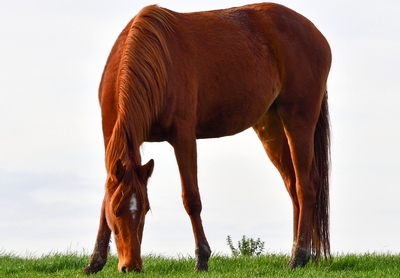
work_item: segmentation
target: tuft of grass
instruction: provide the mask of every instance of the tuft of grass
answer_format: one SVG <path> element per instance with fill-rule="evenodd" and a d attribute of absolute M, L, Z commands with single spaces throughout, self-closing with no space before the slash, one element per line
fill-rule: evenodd
<path fill-rule="evenodd" d="M 110 256 L 103 270 L 93 277 L 112 277 L 116 276 L 127 277 L 231 277 L 397 277 L 400 273 L 400 254 L 386 254 L 368 253 L 363 255 L 348 254 L 334 255 L 331 260 L 322 260 L 315 263 L 311 262 L 301 269 L 291 270 L 285 267 L 290 256 L 279 254 L 265 254 L 257 256 L 236 256 L 232 257 L 216 254 L 210 258 L 208 272 L 197 273 L 193 270 L 195 262 L 194 258 L 188 257 L 169 258 L 164 256 L 152 255 L 143 256 L 144 268 L 142 273 L 119 274 L 117 270 L 118 257 Z M 87 277 L 81 272 L 89 260 L 89 256 L 74 253 L 66 254 L 54 253 L 37 258 L 31 257 L 21 257 L 0 252 L 0 277 L 31 277 L 35 278 L 42 277 Z"/>

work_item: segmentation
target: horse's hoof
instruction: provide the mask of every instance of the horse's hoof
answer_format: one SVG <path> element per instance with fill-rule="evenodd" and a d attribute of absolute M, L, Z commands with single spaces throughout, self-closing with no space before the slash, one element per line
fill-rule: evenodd
<path fill-rule="evenodd" d="M 83 270 L 83 273 L 88 274 L 86 275 L 95 274 L 101 270 L 103 266 L 94 266 L 90 264 Z"/>
<path fill-rule="evenodd" d="M 200 244 L 198 248 L 197 248 L 195 252 L 196 254 L 196 260 L 195 271 L 208 271 L 208 260 L 211 254 L 211 251 L 208 245 L 209 244 Z"/>
<path fill-rule="evenodd" d="M 299 267 L 303 267 L 307 264 L 310 259 L 310 251 L 302 247 L 299 247 L 295 248 L 289 261 L 287 265 L 289 268 L 294 269 Z"/>
<path fill-rule="evenodd" d="M 94 274 L 102 270 L 106 262 L 99 257 L 101 256 L 94 256 L 96 257 L 92 257 L 89 263 L 83 271 L 83 273 L 88 274 L 86 275 Z M 96 259 L 97 257 L 97 261 Z"/>
<path fill-rule="evenodd" d="M 204 262 L 197 261 L 194 269 L 199 272 L 208 271 L 208 263 L 206 260 L 205 262 L 203 261 Z"/>

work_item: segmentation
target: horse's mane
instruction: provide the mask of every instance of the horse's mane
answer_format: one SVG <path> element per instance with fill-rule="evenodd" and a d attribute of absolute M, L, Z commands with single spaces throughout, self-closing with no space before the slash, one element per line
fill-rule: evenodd
<path fill-rule="evenodd" d="M 132 20 L 124 43 L 115 82 L 117 97 L 117 117 L 112 134 L 106 147 L 106 166 L 109 176 L 115 169 L 118 162 L 124 166 L 125 172 L 123 183 L 131 188 L 123 190 L 131 190 L 132 182 L 137 186 L 136 190 L 139 198 L 144 196 L 138 182 L 132 181 L 135 169 L 142 164 L 139 151 L 140 145 L 144 142 L 151 124 L 157 116 L 163 102 L 163 97 L 166 87 L 167 73 L 165 64 L 170 62 L 170 56 L 166 43 L 165 34 L 172 34 L 171 27 L 173 16 L 169 11 L 154 5 L 143 8 Z M 115 192 L 113 198 L 122 198 Z"/>
<path fill-rule="evenodd" d="M 130 164 L 130 159 L 136 165 L 140 165 L 140 155 L 136 152 L 145 139 L 152 121 L 156 118 L 163 102 L 163 97 L 166 87 L 167 74 L 165 62 L 170 62 L 170 57 L 165 38 L 165 31 L 170 32 L 173 16 L 170 12 L 155 5 L 143 8 L 132 21 L 124 44 L 115 83 L 118 96 L 117 103 L 117 118 L 112 135 L 106 148 L 106 166 L 109 173 L 119 158 L 124 166 Z"/>

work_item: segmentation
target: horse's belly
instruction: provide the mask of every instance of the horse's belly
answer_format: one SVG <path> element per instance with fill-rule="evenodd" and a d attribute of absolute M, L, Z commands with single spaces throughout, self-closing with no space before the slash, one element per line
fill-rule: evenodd
<path fill-rule="evenodd" d="M 198 113 L 196 128 L 196 134 L 197 138 L 213 138 L 233 135 L 243 131 L 248 128 L 253 126 L 266 112 L 273 102 L 275 98 L 275 93 L 268 96 L 264 95 L 263 97 L 255 97 L 251 100 L 238 98 L 235 102 L 230 103 L 225 102 L 221 105 L 216 105 L 202 113 Z"/>
<path fill-rule="evenodd" d="M 231 122 L 223 121 L 218 121 L 220 122 L 209 123 L 206 125 L 199 125 L 196 131 L 196 138 L 199 139 L 211 138 L 215 138 L 233 135 L 239 133 L 252 126 L 253 125 L 239 125 L 233 126 L 229 123 Z"/>

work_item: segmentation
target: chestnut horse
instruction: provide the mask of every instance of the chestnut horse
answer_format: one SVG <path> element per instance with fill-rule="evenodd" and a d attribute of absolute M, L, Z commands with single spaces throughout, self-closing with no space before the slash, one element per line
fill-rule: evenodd
<path fill-rule="evenodd" d="M 288 266 L 292 268 L 304 266 L 311 257 L 330 256 L 329 229 L 329 147 L 330 139 L 326 84 L 331 62 L 330 47 L 325 38 L 309 20 L 284 6 L 270 3 L 264 3 L 223 10 L 188 13 L 177 13 L 154 5 L 145 7 L 129 22 L 116 41 L 106 63 L 99 90 L 99 100 L 101 106 L 107 176 L 97 239 L 86 273 L 94 273 L 102 269 L 106 261 L 111 231 L 114 235 L 119 259 L 118 268 L 122 272 L 142 270 L 141 245 L 145 216 L 150 207 L 147 192 L 147 182 L 153 170 L 154 161 L 141 165 L 140 147 L 143 142 L 168 141 L 174 149 L 181 178 L 183 204 L 190 218 L 195 239 L 196 270 L 207 270 L 211 251 L 203 229 L 201 215 L 202 206 L 198 189 L 196 139 L 221 137 L 236 134 L 250 127 L 255 130 L 267 154 L 280 173 L 293 204 L 293 248 Z"/>

